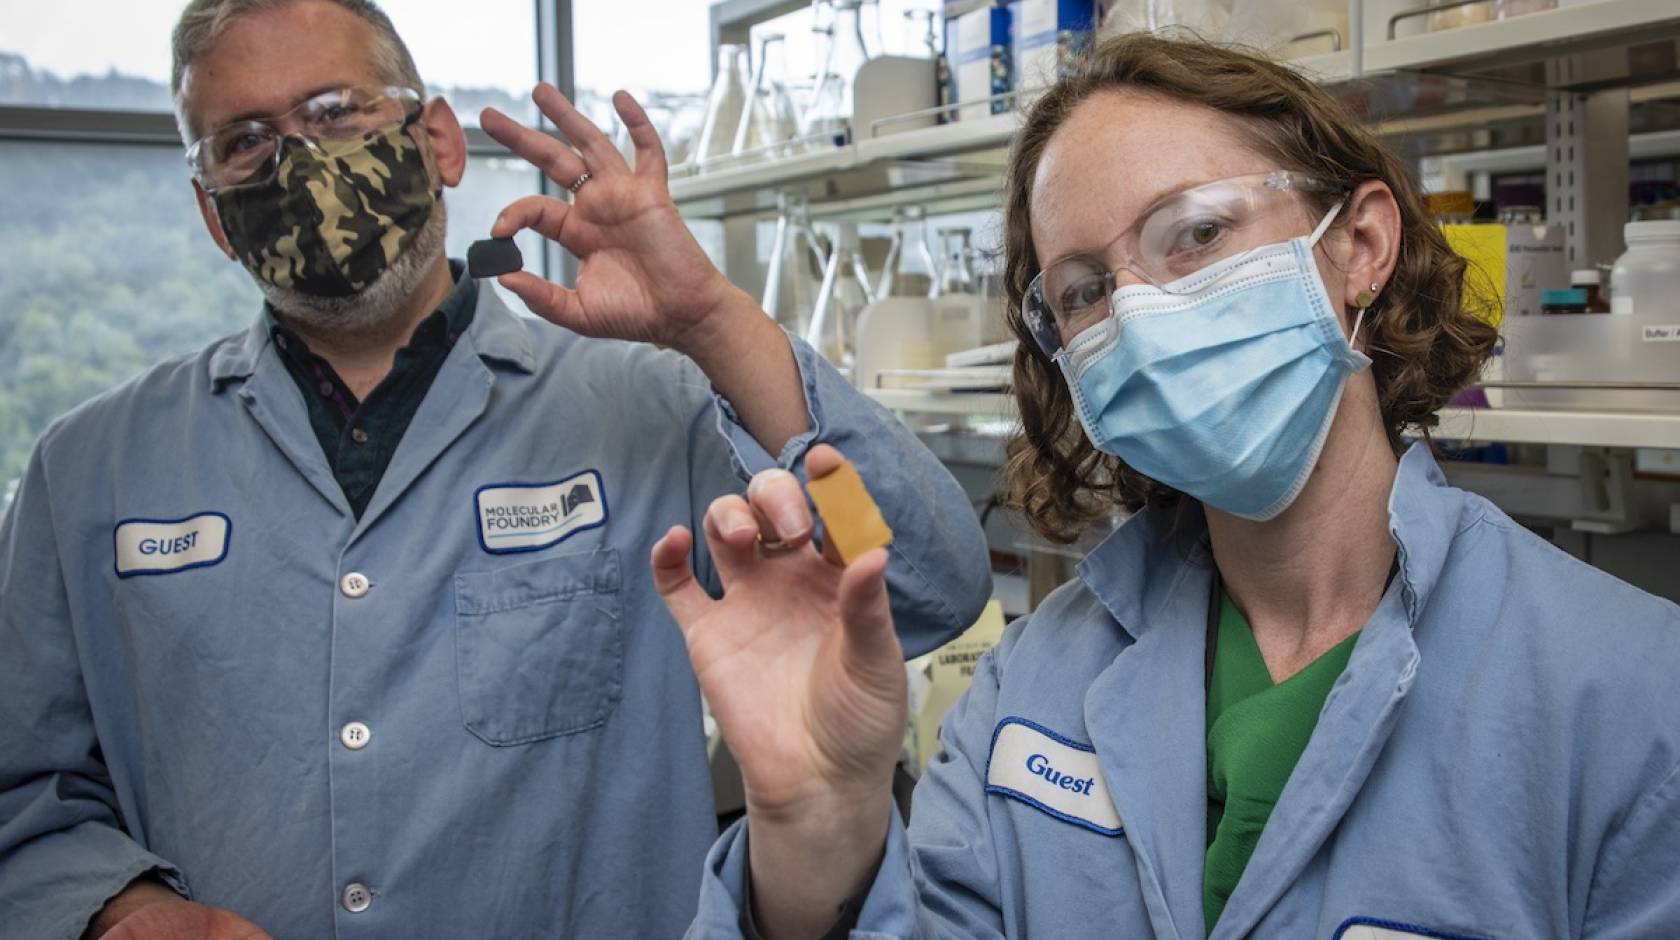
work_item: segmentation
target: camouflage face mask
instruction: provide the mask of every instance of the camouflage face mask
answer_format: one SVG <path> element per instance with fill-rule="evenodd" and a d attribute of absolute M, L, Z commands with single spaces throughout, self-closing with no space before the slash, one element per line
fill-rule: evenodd
<path fill-rule="evenodd" d="M 320 297 L 348 297 L 371 285 L 409 246 L 438 201 L 417 141 L 407 132 L 417 118 L 352 140 L 319 140 L 312 146 L 295 137 L 284 138 L 272 180 L 228 186 L 215 191 L 214 198 L 225 235 L 245 267 L 260 281 Z"/>

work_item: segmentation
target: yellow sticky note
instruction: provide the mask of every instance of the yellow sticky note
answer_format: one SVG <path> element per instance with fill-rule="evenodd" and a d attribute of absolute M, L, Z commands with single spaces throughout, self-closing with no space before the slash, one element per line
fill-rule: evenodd
<path fill-rule="evenodd" d="M 848 564 L 870 549 L 890 545 L 893 535 L 852 463 L 844 460 L 839 467 L 822 478 L 809 480 L 807 489 L 825 526 L 826 536 L 834 545 L 844 562 Z"/>

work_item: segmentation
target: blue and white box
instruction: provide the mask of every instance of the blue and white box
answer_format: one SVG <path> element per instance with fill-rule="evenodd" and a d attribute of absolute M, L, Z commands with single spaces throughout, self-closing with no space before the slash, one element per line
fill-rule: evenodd
<path fill-rule="evenodd" d="M 1010 92 L 1013 88 L 1011 11 L 1005 0 L 998 1 L 946 19 L 946 54 L 951 70 L 950 100 L 958 105 L 956 119 L 969 120 L 1009 111 L 1009 103 L 1005 100 L 985 101 L 990 98 Z"/>
<path fill-rule="evenodd" d="M 1012 0 L 1012 14 L 1014 41 L 1013 65 L 1017 89 L 1024 93 L 1045 88 L 1070 74 L 1089 50 L 1097 21 L 1095 0 Z"/>

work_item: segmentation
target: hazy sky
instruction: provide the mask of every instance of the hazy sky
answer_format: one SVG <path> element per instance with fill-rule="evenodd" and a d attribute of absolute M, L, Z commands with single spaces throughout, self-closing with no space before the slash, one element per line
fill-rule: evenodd
<path fill-rule="evenodd" d="M 183 0 L 0 0 L 0 51 L 20 52 L 34 65 L 66 77 L 83 73 L 101 74 L 113 67 L 122 72 L 167 82 L 169 66 L 169 33 Z M 574 0 L 574 67 L 579 86 L 607 91 L 624 86 L 633 90 L 705 91 L 710 69 L 708 0 Z M 426 82 L 438 85 L 490 85 L 521 92 L 529 88 L 535 77 L 533 0 L 472 0 L 471 4 L 420 0 L 383 0 L 382 4 L 409 45 Z M 889 51 L 907 51 L 914 40 L 901 11 L 935 6 L 938 0 L 882 0 L 882 34 Z M 789 36 L 789 61 L 795 69 L 810 56 L 809 16 L 802 11 L 779 25 Z M 643 24 L 657 24 L 657 30 L 642 29 Z"/>

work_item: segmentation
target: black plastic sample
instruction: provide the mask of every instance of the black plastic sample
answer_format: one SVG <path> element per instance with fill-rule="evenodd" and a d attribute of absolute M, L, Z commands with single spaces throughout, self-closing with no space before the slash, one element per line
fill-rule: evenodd
<path fill-rule="evenodd" d="M 512 237 L 480 240 L 469 246 L 467 255 L 468 275 L 474 278 L 493 277 L 521 270 L 523 265 L 522 255 Z"/>

